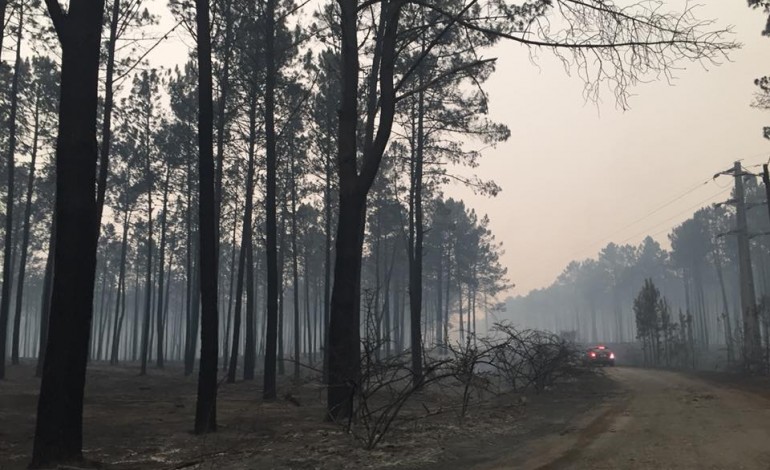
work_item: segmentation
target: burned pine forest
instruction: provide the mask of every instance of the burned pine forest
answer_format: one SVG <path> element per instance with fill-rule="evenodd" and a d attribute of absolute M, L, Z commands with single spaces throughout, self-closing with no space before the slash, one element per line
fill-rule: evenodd
<path fill-rule="evenodd" d="M 770 252 L 767 166 L 753 161 L 698 168 L 721 193 L 634 237 L 605 236 L 598 256 L 565 253 L 567 233 L 552 247 L 564 269 L 552 284 L 533 282 L 519 266 L 551 255 L 533 247 L 522 258 L 517 234 L 528 223 L 516 212 L 539 201 L 508 192 L 523 141 L 560 140 L 548 117 L 495 108 L 494 96 L 532 94 L 522 86 L 498 86 L 516 75 L 498 56 L 515 54 L 516 68 L 538 69 L 541 63 L 559 64 L 541 71 L 578 84 L 580 102 L 594 110 L 605 104 L 630 114 L 651 83 L 669 81 L 692 66 L 720 70 L 740 58 L 742 39 L 728 24 L 680 1 L 526 0 L 0 0 L 0 220 L 2 224 L 2 288 L 0 292 L 0 468 L 170 469 L 193 468 L 411 468 L 648 468 L 654 461 L 689 469 L 685 454 L 648 453 L 656 444 L 633 438 L 634 429 L 671 426 L 640 421 L 627 426 L 632 457 L 582 449 L 638 405 L 669 399 L 655 384 L 672 383 L 678 392 L 729 404 L 706 416 L 769 433 L 754 416 L 727 413 L 741 398 L 720 395 L 717 382 L 770 400 Z M 719 463 L 752 468 L 762 439 L 746 439 Z M 755 93 L 754 112 L 770 108 L 767 77 L 746 86 Z M 740 8 L 764 22 L 770 5 L 752 0 Z M 541 121 L 542 136 L 519 132 L 521 121 Z M 612 368 L 593 365 L 594 350 L 611 359 Z M 504 172 L 486 169 L 503 152 Z M 675 205 L 699 186 L 653 209 Z M 535 177 L 546 187 L 552 169 Z M 561 210 L 543 203 L 552 218 Z"/>

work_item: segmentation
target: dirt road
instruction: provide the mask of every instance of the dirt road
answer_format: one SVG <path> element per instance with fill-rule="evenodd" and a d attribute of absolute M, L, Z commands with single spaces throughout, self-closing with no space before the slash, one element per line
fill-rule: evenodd
<path fill-rule="evenodd" d="M 623 392 L 600 407 L 560 436 L 551 436 L 534 443 L 524 464 L 499 461 L 484 468 L 571 469 L 730 469 L 770 469 L 770 398 L 670 371 L 623 368 L 608 369 L 608 374 L 622 386 Z"/>

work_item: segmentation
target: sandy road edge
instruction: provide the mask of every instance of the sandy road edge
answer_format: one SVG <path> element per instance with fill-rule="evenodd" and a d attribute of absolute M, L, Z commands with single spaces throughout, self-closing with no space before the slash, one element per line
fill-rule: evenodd
<path fill-rule="evenodd" d="M 632 397 L 631 393 L 620 381 L 613 379 L 614 383 L 618 386 L 618 393 L 609 397 L 602 403 L 589 409 L 566 423 L 561 433 L 554 433 L 536 439 L 528 443 L 525 448 L 518 451 L 511 455 L 502 456 L 490 462 L 474 466 L 472 470 L 511 470 L 512 468 L 530 470 L 551 470 L 561 468 L 578 457 L 583 450 L 587 446 L 602 434 L 610 430 L 617 419 L 628 407 Z M 523 462 L 512 467 L 510 463 L 516 461 Z"/>

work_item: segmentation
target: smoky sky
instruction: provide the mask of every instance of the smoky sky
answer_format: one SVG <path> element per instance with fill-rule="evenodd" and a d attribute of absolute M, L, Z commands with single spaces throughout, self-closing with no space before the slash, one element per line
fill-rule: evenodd
<path fill-rule="evenodd" d="M 510 294 L 526 294 L 530 289 L 548 286 L 571 260 L 592 257 L 608 242 L 636 244 L 649 234 L 667 248 L 669 230 L 689 217 L 697 208 L 729 197 L 730 180 L 708 181 L 714 173 L 729 168 L 734 160 L 742 159 L 747 166 L 766 162 L 770 154 L 770 142 L 762 137 L 762 127 L 770 121 L 770 113 L 750 107 L 755 92 L 754 79 L 770 73 L 770 38 L 761 37 L 766 19 L 759 11 L 750 10 L 743 1 L 706 0 L 695 11 L 699 19 L 714 20 L 713 28 L 732 26 L 734 40 L 744 45 L 719 65 L 682 62 L 671 84 L 664 77 L 648 76 L 631 90 L 630 109 L 620 110 L 611 91 L 604 89 L 597 102 L 585 100 L 582 79 L 547 51 L 531 51 L 517 44 L 504 43 L 483 52 L 486 57 L 497 57 L 497 70 L 484 87 L 489 94 L 491 119 L 508 125 L 512 133 L 508 142 L 484 150 L 480 165 L 473 173 L 498 183 L 504 190 L 495 198 L 475 195 L 464 187 L 452 184 L 445 189 L 446 196 L 460 197 L 478 212 L 489 215 L 495 238 L 505 244 L 502 261 L 516 287 Z M 150 55 L 149 61 L 167 66 L 185 61 L 192 42 L 181 27 Z M 174 23 L 165 11 L 165 2 L 158 2 L 155 11 L 164 16 L 158 29 L 166 31 Z M 683 1 L 663 1 L 665 10 L 682 11 Z"/>

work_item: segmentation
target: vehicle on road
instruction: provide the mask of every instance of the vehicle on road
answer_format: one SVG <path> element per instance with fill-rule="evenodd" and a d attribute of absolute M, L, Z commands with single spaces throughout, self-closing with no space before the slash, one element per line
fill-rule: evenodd
<path fill-rule="evenodd" d="M 587 365 L 594 365 L 615 366 L 615 354 L 603 345 L 599 345 L 588 349 L 585 354 L 584 360 Z"/>

